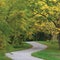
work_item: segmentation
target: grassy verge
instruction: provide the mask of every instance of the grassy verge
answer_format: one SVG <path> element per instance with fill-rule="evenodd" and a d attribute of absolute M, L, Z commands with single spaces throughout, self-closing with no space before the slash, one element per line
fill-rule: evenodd
<path fill-rule="evenodd" d="M 11 46 L 7 46 L 5 50 L 0 50 L 0 60 L 12 60 L 5 56 L 5 53 L 8 52 L 17 51 L 27 49 L 33 47 L 31 45 L 27 43 L 23 43 L 22 45 L 13 47 L 14 46 L 9 45 Z"/>
<path fill-rule="evenodd" d="M 6 57 L 3 51 L 0 51 L 0 60 L 12 60 L 10 58 Z"/>
<path fill-rule="evenodd" d="M 23 50 L 28 49 L 32 47 L 30 44 L 26 43 L 22 43 L 22 44 L 17 46 L 17 45 L 13 47 L 11 44 L 9 47 L 7 45 L 6 52 L 10 52 Z"/>
<path fill-rule="evenodd" d="M 51 42 L 45 41 L 40 41 L 38 42 L 44 44 L 48 46 L 48 48 L 42 51 L 39 51 L 32 54 L 32 56 L 33 56 L 47 60 L 60 60 L 60 50 L 58 48 L 58 42 L 56 41 L 52 42 L 51 40 Z"/>

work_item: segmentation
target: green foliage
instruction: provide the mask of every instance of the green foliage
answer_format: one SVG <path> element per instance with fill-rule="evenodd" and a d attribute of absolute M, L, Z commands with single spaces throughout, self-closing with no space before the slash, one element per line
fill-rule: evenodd
<path fill-rule="evenodd" d="M 5 42 L 6 38 L 5 36 L 0 30 L 0 49 L 5 49 L 6 45 L 6 40 Z"/>
<path fill-rule="evenodd" d="M 59 19 L 60 13 L 60 1 L 58 0 L 1 0 L 0 3 L 0 30 L 3 34 L 7 39 L 3 39 L 10 44 L 15 45 L 15 44 L 18 45 L 22 43 L 23 41 L 24 39 L 24 42 L 27 38 L 30 39 L 34 39 L 32 35 L 36 33 L 38 33 L 38 31 L 41 32 L 52 33 L 52 32 L 55 28 L 54 24 L 51 22 L 49 21 L 57 21 L 58 17 Z"/>

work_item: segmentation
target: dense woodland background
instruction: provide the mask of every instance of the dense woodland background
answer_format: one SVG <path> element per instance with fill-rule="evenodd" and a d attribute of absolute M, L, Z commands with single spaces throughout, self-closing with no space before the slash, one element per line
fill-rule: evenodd
<path fill-rule="evenodd" d="M 13 45 L 13 46 L 17 46 L 21 44 L 22 44 L 23 41 L 32 41 L 43 40 L 47 41 L 45 40 L 49 40 L 49 41 L 56 37 L 58 34 L 58 38 L 59 44 L 60 46 L 60 37 L 59 39 L 60 35 L 60 0 L 0 0 L 0 49 L 6 49 L 6 46 Z"/>

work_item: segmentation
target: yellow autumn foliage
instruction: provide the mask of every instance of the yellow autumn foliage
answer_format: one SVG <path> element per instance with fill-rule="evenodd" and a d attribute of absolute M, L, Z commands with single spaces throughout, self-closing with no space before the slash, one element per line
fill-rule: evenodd
<path fill-rule="evenodd" d="M 0 1 L 0 7 L 2 7 L 6 6 L 6 3 L 4 1 Z"/>

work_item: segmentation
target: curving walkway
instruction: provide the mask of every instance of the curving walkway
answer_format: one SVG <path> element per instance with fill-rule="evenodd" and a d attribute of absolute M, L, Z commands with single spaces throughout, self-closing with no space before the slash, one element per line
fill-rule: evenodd
<path fill-rule="evenodd" d="M 40 44 L 36 42 L 26 42 L 32 45 L 33 47 L 29 49 L 25 50 L 19 51 L 9 53 L 5 53 L 7 54 L 5 55 L 13 60 L 44 60 L 42 59 L 31 56 L 31 53 L 39 51 L 44 49 L 48 47 L 47 46 L 42 44 Z"/>

